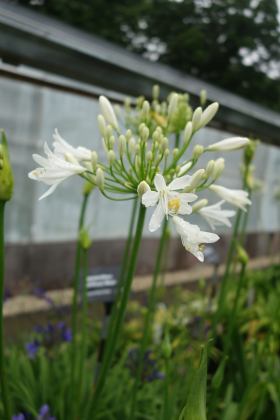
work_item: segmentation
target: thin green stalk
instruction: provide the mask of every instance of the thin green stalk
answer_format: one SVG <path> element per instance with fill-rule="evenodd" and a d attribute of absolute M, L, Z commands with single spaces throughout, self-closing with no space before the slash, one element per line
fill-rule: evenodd
<path fill-rule="evenodd" d="M 117 346 L 118 340 L 123 322 L 128 301 L 132 282 L 134 274 L 141 242 L 142 234 L 146 211 L 146 209 L 140 202 L 140 211 L 139 211 L 137 227 L 128 269 L 126 280 L 120 305 L 116 320 L 115 327 L 112 334 L 111 344 L 106 354 L 100 371 L 100 375 L 92 398 L 88 406 L 85 418 L 87 420 L 94 420 L 98 413 L 98 404 L 100 395 L 104 387 L 107 375 Z"/>
<path fill-rule="evenodd" d="M 3 310 L 4 288 L 5 259 L 4 236 L 4 219 L 5 201 L 0 201 L 0 318 L 0 377 L 2 396 L 3 403 L 4 407 L 5 417 L 6 420 L 11 420 L 12 416 L 11 409 L 11 400 L 10 400 L 5 362 L 4 349 L 3 326 Z"/>
<path fill-rule="evenodd" d="M 78 374 L 79 382 L 79 399 L 81 398 L 84 376 L 85 364 L 87 349 L 87 285 L 86 283 L 88 266 L 87 263 L 87 249 L 83 249 L 83 276 L 82 307 L 82 340 L 81 353 L 79 371 L 79 376 Z"/>
<path fill-rule="evenodd" d="M 218 307 L 213 319 L 211 334 L 213 338 L 215 335 L 216 329 L 220 316 L 222 309 L 227 282 L 228 276 L 229 276 L 230 266 L 235 246 L 235 242 L 237 237 L 238 230 L 240 222 L 242 209 L 239 209 L 238 211 L 236 220 L 233 234 L 229 251 L 227 260 L 226 267 L 222 282 L 219 298 L 218 303 Z M 246 181 L 249 168 L 249 165 L 247 165 L 245 171 L 243 182 L 243 189 L 244 189 L 246 185 Z"/>
<path fill-rule="evenodd" d="M 179 150 L 180 140 L 180 133 L 178 133 L 176 134 L 175 143 L 175 148 L 178 148 Z"/>
<path fill-rule="evenodd" d="M 274 365 L 274 356 L 272 359 L 270 368 L 268 373 L 267 376 L 263 390 L 260 397 L 259 402 L 254 419 L 255 420 L 259 420 L 260 418 L 263 405 L 265 396 L 266 396 L 267 390 L 267 386 L 269 383 L 271 379 Z"/>
<path fill-rule="evenodd" d="M 168 225 L 167 223 L 165 231 L 165 244 L 163 252 L 163 263 L 161 271 L 161 277 L 160 286 L 163 287 L 164 285 L 165 275 L 167 271 L 169 256 L 170 247 L 170 243 L 171 239 L 170 238 L 170 234 L 167 235 Z"/>
<path fill-rule="evenodd" d="M 143 361 L 145 351 L 147 344 L 149 327 L 150 323 L 150 319 L 155 293 L 157 280 L 160 268 L 160 266 L 165 237 L 165 231 L 167 224 L 167 220 L 165 217 L 162 233 L 158 251 L 152 286 L 149 295 L 148 305 L 147 312 L 145 318 L 143 333 L 139 354 L 139 362 L 137 368 L 136 376 L 133 387 L 132 394 L 132 400 L 131 407 L 130 420 L 134 420 L 135 415 L 136 401 L 138 387 L 142 371 Z"/>
<path fill-rule="evenodd" d="M 165 359 L 166 371 L 164 397 L 163 419 L 164 420 L 168 420 L 169 406 L 169 391 L 170 375 L 169 362 L 169 358 L 167 358 Z"/>
<path fill-rule="evenodd" d="M 72 407 L 74 403 L 74 385 L 75 379 L 76 357 L 76 342 L 77 320 L 78 298 L 79 275 L 80 271 L 81 246 L 78 240 L 77 244 L 74 279 L 74 290 L 72 308 L 72 335 L 73 339 L 72 341 L 71 364 L 71 380 L 70 403 L 70 407 Z M 84 217 L 87 203 L 88 199 L 88 195 L 84 195 L 80 217 L 79 222 L 79 228 L 78 232 L 79 232 L 84 223 Z"/>
<path fill-rule="evenodd" d="M 116 314 L 122 287 L 123 287 L 127 266 L 131 245 L 134 226 L 135 222 L 135 218 L 137 209 L 137 202 L 135 199 L 133 206 L 130 223 L 128 237 L 126 243 L 122 264 L 116 294 L 114 301 L 114 304 L 110 318 L 107 337 L 108 337 L 105 348 L 105 356 L 107 351 L 110 346 L 110 340 L 112 335 L 112 331 Z"/>

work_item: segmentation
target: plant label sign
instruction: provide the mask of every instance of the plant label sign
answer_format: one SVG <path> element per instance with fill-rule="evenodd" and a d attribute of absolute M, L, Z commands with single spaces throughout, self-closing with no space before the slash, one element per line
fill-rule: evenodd
<path fill-rule="evenodd" d="M 109 266 L 105 267 L 99 267 L 89 268 L 86 279 L 87 297 L 89 302 L 114 302 L 115 297 L 119 279 L 120 271 L 121 270 L 120 266 Z M 79 289 L 80 295 L 82 298 L 83 280 L 83 274 L 81 270 L 80 275 L 80 285 Z"/>

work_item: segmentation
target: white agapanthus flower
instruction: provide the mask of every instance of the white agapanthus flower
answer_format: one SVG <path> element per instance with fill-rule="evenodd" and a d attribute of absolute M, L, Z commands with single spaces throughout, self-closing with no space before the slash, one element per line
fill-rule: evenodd
<path fill-rule="evenodd" d="M 53 137 L 55 141 L 53 144 L 54 150 L 54 154 L 62 159 L 64 159 L 65 153 L 70 153 L 79 161 L 90 161 L 91 159 L 91 154 L 92 152 L 90 150 L 83 147 L 74 148 L 60 136 L 57 129 L 55 129 L 55 133 Z"/>
<path fill-rule="evenodd" d="M 33 158 L 35 162 L 42 166 L 34 170 L 28 174 L 29 178 L 39 181 L 43 182 L 48 185 L 51 185 L 51 188 L 42 196 L 38 199 L 40 200 L 46 197 L 55 191 L 56 187 L 62 182 L 68 178 L 74 175 L 81 174 L 86 171 L 86 167 L 78 166 L 68 162 L 52 153 L 46 142 L 44 148 L 47 158 L 41 156 L 33 153 Z"/>
<path fill-rule="evenodd" d="M 199 261 L 204 262 L 204 256 L 202 251 L 205 246 L 200 244 L 204 243 L 213 243 L 219 240 L 219 236 L 213 233 L 205 232 L 200 230 L 200 229 L 197 225 L 193 225 L 185 221 L 181 218 L 175 215 L 172 219 L 177 231 L 181 237 L 182 243 L 186 250 L 192 253 Z"/>
<path fill-rule="evenodd" d="M 215 185 L 211 185 L 210 187 L 209 185 L 209 190 L 215 193 L 224 200 L 236 206 L 245 211 L 247 211 L 245 207 L 243 206 L 247 205 L 251 205 L 251 201 L 248 198 L 248 192 L 247 192 L 243 190 L 233 190 L 226 188 L 222 186 Z"/>
<path fill-rule="evenodd" d="M 207 147 L 206 151 L 234 151 L 242 148 L 246 146 L 251 142 L 248 138 L 237 137 L 233 137 L 235 138 L 231 138 L 220 141 L 211 145 Z"/>
<path fill-rule="evenodd" d="M 172 216 L 177 214 L 186 215 L 191 214 L 192 210 L 191 206 L 188 203 L 197 199 L 196 194 L 184 193 L 180 193 L 175 190 L 183 189 L 190 184 L 192 177 L 187 175 L 174 179 L 167 187 L 163 175 L 157 174 L 155 177 L 154 183 L 157 191 L 147 191 L 142 198 L 142 203 L 147 207 L 155 206 L 158 202 L 158 204 L 153 214 L 149 224 L 149 230 L 152 232 L 156 231 L 160 226 L 165 214 L 168 219 L 168 215 Z"/>
<path fill-rule="evenodd" d="M 221 207 L 225 200 L 222 200 L 214 205 L 210 206 L 203 207 L 199 210 L 197 212 L 200 216 L 204 218 L 210 225 L 213 230 L 215 230 L 215 225 L 220 226 L 224 225 L 230 227 L 231 227 L 231 223 L 229 219 L 227 218 L 235 216 L 236 212 L 232 210 L 223 210 Z"/>
<path fill-rule="evenodd" d="M 103 115 L 105 119 L 115 130 L 119 131 L 118 125 L 114 110 L 110 102 L 105 96 L 101 95 L 99 98 L 99 103 L 102 115 Z"/>

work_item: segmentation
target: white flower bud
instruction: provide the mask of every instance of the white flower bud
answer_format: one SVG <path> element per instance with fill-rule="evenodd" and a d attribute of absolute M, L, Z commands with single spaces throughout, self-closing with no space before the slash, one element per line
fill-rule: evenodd
<path fill-rule="evenodd" d="M 193 157 L 194 159 L 198 159 L 200 157 L 204 150 L 204 147 L 199 145 L 196 145 L 193 150 Z"/>
<path fill-rule="evenodd" d="M 208 202 L 208 200 L 206 199 L 202 199 L 198 201 L 192 205 L 192 213 L 196 213 L 197 212 L 202 208 L 206 206 L 207 206 Z"/>
<path fill-rule="evenodd" d="M 160 173 L 161 171 L 160 167 L 157 167 L 156 169 L 156 173 Z"/>
<path fill-rule="evenodd" d="M 179 176 L 186 172 L 192 165 L 192 162 L 189 162 L 187 163 L 182 166 L 181 165 L 181 169 L 178 175 Z"/>
<path fill-rule="evenodd" d="M 121 112 L 119 104 L 115 104 L 114 107 L 115 113 L 117 118 L 120 119 L 121 119 Z"/>
<path fill-rule="evenodd" d="M 132 136 L 129 140 L 128 147 L 129 154 L 131 154 L 133 152 L 135 145 L 135 140 Z"/>
<path fill-rule="evenodd" d="M 184 193 L 186 193 L 193 191 L 198 185 L 199 185 L 201 181 L 204 176 L 205 171 L 206 170 L 203 169 L 199 170 L 192 175 L 192 179 L 190 185 L 186 187 L 185 186 Z"/>
<path fill-rule="evenodd" d="M 179 165 L 177 165 L 175 169 L 175 173 L 178 175 L 181 169 L 181 166 Z"/>
<path fill-rule="evenodd" d="M 214 169 L 215 164 L 214 160 L 212 160 L 208 162 L 206 166 L 206 172 L 205 176 L 206 180 L 208 180 L 212 174 Z"/>
<path fill-rule="evenodd" d="M 113 165 L 115 158 L 115 152 L 112 150 L 110 150 L 107 157 L 108 157 L 109 166 L 111 167 Z"/>
<path fill-rule="evenodd" d="M 162 153 L 164 153 L 168 146 L 168 139 L 165 137 L 164 137 L 161 143 L 161 149 Z"/>
<path fill-rule="evenodd" d="M 173 115 L 176 110 L 178 102 L 178 94 L 174 93 L 171 98 L 168 110 L 168 117 L 169 121 L 171 119 Z"/>
<path fill-rule="evenodd" d="M 123 155 L 126 147 L 126 140 L 124 136 L 122 135 L 121 135 L 118 140 L 118 144 L 119 156 L 122 158 Z"/>
<path fill-rule="evenodd" d="M 150 110 L 150 106 L 149 102 L 145 100 L 143 103 L 142 107 L 143 115 L 145 119 L 149 116 Z"/>
<path fill-rule="evenodd" d="M 248 138 L 234 137 L 236 138 L 230 138 L 213 144 L 207 147 L 207 151 L 232 151 L 240 149 L 248 145 L 250 142 Z"/>
<path fill-rule="evenodd" d="M 146 181 L 149 186 L 151 183 L 151 181 L 149 177 L 146 177 Z"/>
<path fill-rule="evenodd" d="M 207 91 L 205 90 L 201 90 L 200 95 L 200 102 L 202 107 L 204 106 L 207 100 Z"/>
<path fill-rule="evenodd" d="M 105 136 L 107 140 L 108 142 L 112 134 L 112 127 L 113 126 L 109 125 L 107 126 L 106 127 L 106 134 Z"/>
<path fill-rule="evenodd" d="M 106 123 L 104 118 L 103 115 L 99 114 L 97 118 L 99 129 L 103 137 L 105 137 L 106 133 Z"/>
<path fill-rule="evenodd" d="M 81 166 L 78 160 L 70 153 L 65 153 L 65 160 L 68 162 L 73 164 L 77 166 Z"/>
<path fill-rule="evenodd" d="M 129 141 L 132 135 L 132 133 L 130 129 L 129 128 L 126 132 L 126 137 L 127 143 Z"/>
<path fill-rule="evenodd" d="M 140 146 L 138 143 L 135 147 L 135 153 L 138 154 L 140 150 Z"/>
<path fill-rule="evenodd" d="M 157 132 L 158 130 L 159 136 L 162 134 L 162 129 L 159 125 L 156 129 Z"/>
<path fill-rule="evenodd" d="M 94 150 L 91 155 L 91 163 L 94 170 L 96 170 L 97 165 L 98 161 L 98 156 L 96 152 Z"/>
<path fill-rule="evenodd" d="M 142 136 L 142 132 L 145 126 L 145 123 L 141 123 L 139 126 L 139 130 L 140 136 Z"/>
<path fill-rule="evenodd" d="M 150 164 L 152 160 L 153 155 L 151 151 L 149 151 L 146 156 L 147 163 Z"/>
<path fill-rule="evenodd" d="M 225 167 L 224 163 L 220 161 L 220 162 L 216 163 L 218 162 L 216 160 L 213 172 L 213 181 L 216 181 L 222 173 L 223 172 Z"/>
<path fill-rule="evenodd" d="M 200 120 L 202 113 L 202 108 L 200 107 L 194 111 L 192 119 L 192 131 L 195 132 L 200 128 Z"/>
<path fill-rule="evenodd" d="M 154 142 L 158 141 L 159 135 L 158 131 L 155 131 L 152 136 Z"/>
<path fill-rule="evenodd" d="M 175 148 L 172 153 L 173 155 L 174 160 L 177 156 L 179 152 L 178 148 Z"/>
<path fill-rule="evenodd" d="M 141 181 L 137 188 L 138 196 L 142 202 L 142 198 L 144 194 L 148 191 L 151 191 L 151 189 L 147 183 L 146 181 L 142 181 L 142 183 Z"/>
<path fill-rule="evenodd" d="M 100 190 L 103 191 L 104 189 L 104 174 L 102 169 L 100 168 L 98 168 L 96 174 L 96 182 Z"/>
<path fill-rule="evenodd" d="M 157 163 L 159 163 L 160 162 L 162 158 L 162 154 L 159 154 L 157 159 Z"/>
<path fill-rule="evenodd" d="M 216 102 L 212 104 L 205 109 L 200 118 L 198 129 L 202 128 L 203 127 L 209 123 L 212 120 L 216 113 L 219 107 L 219 104 Z"/>
<path fill-rule="evenodd" d="M 159 92 L 160 88 L 159 90 L 159 85 L 155 85 L 153 86 L 152 95 L 154 100 L 157 100 L 159 96 Z"/>
<path fill-rule="evenodd" d="M 109 140 L 109 145 L 110 149 L 113 149 L 115 142 L 115 137 L 116 136 L 112 135 Z"/>
<path fill-rule="evenodd" d="M 168 174 L 166 177 L 166 183 L 170 183 L 169 182 L 171 178 L 172 177 Z"/>
<path fill-rule="evenodd" d="M 143 141 L 147 141 L 147 140 L 149 137 L 149 131 L 148 127 L 144 127 L 142 131 L 142 135 Z"/>
<path fill-rule="evenodd" d="M 131 166 L 130 165 L 129 170 L 129 171 L 131 175 L 133 171 L 133 167 Z"/>
<path fill-rule="evenodd" d="M 99 101 L 101 112 L 107 122 L 112 125 L 113 128 L 117 131 L 119 130 L 117 120 L 112 106 L 110 102 L 106 97 L 102 95 L 102 96 L 99 97 Z"/>
<path fill-rule="evenodd" d="M 166 149 L 164 153 L 165 158 L 167 159 L 170 153 L 170 150 L 168 149 Z"/>
<path fill-rule="evenodd" d="M 186 144 L 190 140 L 192 133 L 192 123 L 190 120 L 186 125 L 184 132 L 184 143 Z"/>

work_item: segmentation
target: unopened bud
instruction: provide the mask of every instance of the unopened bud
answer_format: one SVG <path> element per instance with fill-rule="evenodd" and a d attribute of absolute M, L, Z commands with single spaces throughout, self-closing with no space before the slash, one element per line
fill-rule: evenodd
<path fill-rule="evenodd" d="M 202 208 L 206 206 L 207 206 L 208 202 L 208 200 L 206 199 L 202 199 L 198 201 L 192 205 L 192 213 L 196 213 Z"/>
<path fill-rule="evenodd" d="M 158 132 L 160 136 L 162 133 L 162 129 L 159 125 L 156 129 Z"/>
<path fill-rule="evenodd" d="M 118 125 L 114 111 L 112 106 L 109 100 L 104 96 L 100 96 L 99 99 L 99 101 L 101 112 L 107 122 L 111 125 L 112 125 L 115 130 L 118 131 Z"/>
<path fill-rule="evenodd" d="M 146 181 L 149 186 L 151 183 L 151 181 L 149 177 L 148 178 L 147 176 Z"/>
<path fill-rule="evenodd" d="M 162 153 L 164 153 L 168 146 L 168 139 L 165 137 L 164 137 L 161 143 L 161 149 Z"/>
<path fill-rule="evenodd" d="M 173 155 L 174 160 L 177 156 L 179 152 L 178 148 L 175 148 L 172 153 Z"/>
<path fill-rule="evenodd" d="M 185 144 L 188 143 L 191 137 L 192 133 L 192 123 L 190 120 L 186 125 L 184 132 L 184 142 Z"/>
<path fill-rule="evenodd" d="M 249 257 L 247 253 L 242 246 L 238 243 L 236 243 L 237 247 L 237 254 L 236 258 L 242 265 L 246 266 L 249 260 Z"/>
<path fill-rule="evenodd" d="M 150 164 L 152 160 L 153 155 L 151 151 L 149 151 L 146 156 L 147 163 Z"/>
<path fill-rule="evenodd" d="M 79 232 L 79 236 L 78 241 L 82 248 L 86 250 L 86 249 L 90 248 L 90 247 L 92 243 L 91 239 L 87 231 L 84 227 L 82 227 Z"/>
<path fill-rule="evenodd" d="M 150 191 L 150 188 L 146 181 L 142 181 L 138 186 L 137 190 L 138 194 L 140 200 L 142 201 L 142 198 L 144 194 L 148 191 Z"/>
<path fill-rule="evenodd" d="M 130 175 L 133 171 L 133 167 L 131 166 L 130 165 L 129 169 Z"/>
<path fill-rule="evenodd" d="M 139 125 L 139 131 L 141 137 L 142 135 L 142 130 L 144 129 L 145 125 L 146 124 L 142 123 Z"/>
<path fill-rule="evenodd" d="M 175 173 L 178 175 L 181 169 L 181 166 L 179 165 L 177 165 L 175 169 Z"/>
<path fill-rule="evenodd" d="M 156 173 L 161 173 L 161 170 L 159 166 L 156 168 Z"/>
<path fill-rule="evenodd" d="M 166 149 L 164 153 L 165 158 L 167 159 L 170 153 L 169 149 Z"/>
<path fill-rule="evenodd" d="M 142 135 L 143 141 L 147 141 L 147 140 L 149 137 L 149 131 L 148 127 L 144 127 L 142 131 Z"/>
<path fill-rule="evenodd" d="M 86 180 L 83 186 L 83 194 L 86 196 L 88 196 L 94 188 L 95 186 L 95 185 L 87 180 Z"/>
<path fill-rule="evenodd" d="M 207 100 L 207 91 L 205 90 L 201 90 L 200 95 L 200 102 L 202 107 L 204 107 L 205 104 Z"/>
<path fill-rule="evenodd" d="M 198 129 L 199 129 L 208 124 L 212 119 L 215 115 L 219 107 L 219 104 L 216 102 L 208 106 L 202 114 L 199 122 L 199 126 Z"/>
<path fill-rule="evenodd" d="M 214 160 L 212 160 L 207 163 L 206 168 L 205 179 L 208 180 L 212 174 L 214 169 L 215 164 Z"/>
<path fill-rule="evenodd" d="M 135 140 L 132 136 L 129 140 L 128 147 L 129 154 L 131 154 L 133 152 L 135 145 Z"/>
<path fill-rule="evenodd" d="M 154 142 L 158 141 L 159 137 L 159 135 L 158 131 L 155 131 L 152 136 Z"/>
<path fill-rule="evenodd" d="M 157 159 L 157 163 L 159 163 L 160 162 L 162 158 L 162 154 L 159 154 Z"/>
<path fill-rule="evenodd" d="M 106 133 L 106 123 L 104 118 L 103 115 L 99 114 L 97 118 L 99 129 L 103 137 L 105 137 Z"/>
<path fill-rule="evenodd" d="M 128 142 L 130 139 L 132 135 L 132 133 L 130 129 L 129 128 L 126 132 L 126 141 Z"/>
<path fill-rule="evenodd" d="M 199 185 L 201 181 L 204 176 L 205 171 L 206 170 L 203 169 L 199 170 L 192 175 L 192 179 L 190 185 L 186 187 L 185 186 L 184 193 L 188 193 L 192 191 Z"/>
<path fill-rule="evenodd" d="M 219 161 L 221 162 L 215 162 L 215 164 L 213 172 L 213 181 L 216 181 L 220 176 L 224 170 L 225 166 L 223 162 Z"/>
<path fill-rule="evenodd" d="M 162 345 L 162 352 L 163 356 L 165 359 L 169 359 L 171 355 L 172 351 L 172 346 L 171 346 L 169 333 L 166 329 Z"/>
<path fill-rule="evenodd" d="M 65 159 L 67 162 L 72 163 L 72 164 L 77 166 L 81 166 L 78 160 L 70 153 L 65 153 Z"/>
<path fill-rule="evenodd" d="M 115 152 L 112 150 L 110 150 L 108 154 L 108 158 L 109 166 L 111 167 L 113 164 L 115 160 Z"/>
<path fill-rule="evenodd" d="M 109 140 L 109 148 L 112 149 L 113 149 L 115 142 L 115 137 L 116 136 L 112 135 Z"/>
<path fill-rule="evenodd" d="M 91 163 L 94 170 L 96 169 L 98 161 L 98 156 L 96 152 L 94 150 L 91 155 Z"/>
<path fill-rule="evenodd" d="M 155 85 L 153 86 L 152 95 L 154 100 L 157 100 L 159 96 L 159 92 L 160 88 L 159 90 L 159 85 Z"/>
<path fill-rule="evenodd" d="M 149 102 L 145 100 L 143 103 L 142 109 L 144 118 L 146 119 L 149 115 L 150 111 L 150 106 Z"/>
<path fill-rule="evenodd" d="M 198 108 L 197 108 L 193 114 L 192 121 L 192 131 L 195 132 L 199 129 L 200 125 L 200 120 L 202 113 L 202 108 L 200 107 Z"/>
<path fill-rule="evenodd" d="M 204 150 L 204 147 L 199 145 L 196 145 L 193 150 L 193 157 L 194 159 L 198 159 L 200 157 Z"/>
<path fill-rule="evenodd" d="M 166 177 L 166 182 L 169 183 L 171 178 L 172 177 L 168 174 Z"/>
<path fill-rule="evenodd" d="M 126 147 L 126 140 L 124 136 L 122 135 L 121 135 L 118 140 L 118 149 L 120 158 L 122 158 L 123 155 Z"/>
<path fill-rule="evenodd" d="M 112 126 L 110 125 L 109 124 L 106 128 L 106 136 L 105 136 L 107 140 L 108 142 L 112 134 Z"/>
<path fill-rule="evenodd" d="M 168 117 L 169 121 L 171 119 L 173 115 L 176 110 L 178 103 L 178 94 L 174 93 L 171 98 L 169 105 L 168 112 Z"/>
<path fill-rule="evenodd" d="M 172 168 L 169 172 L 169 173 L 171 176 L 175 173 L 175 169 Z"/>
<path fill-rule="evenodd" d="M 12 169 L 10 161 L 9 152 L 8 146 L 5 134 L 3 130 L 1 130 L 2 134 L 2 169 L 0 173 L 0 200 L 5 202 L 11 200 L 12 196 L 13 196 L 14 180 Z"/>
<path fill-rule="evenodd" d="M 138 143 L 135 147 L 135 153 L 138 154 L 140 150 L 140 146 Z"/>
<path fill-rule="evenodd" d="M 98 168 L 96 174 L 96 182 L 100 190 L 103 191 L 104 189 L 104 173 L 102 169 L 100 168 Z"/>

